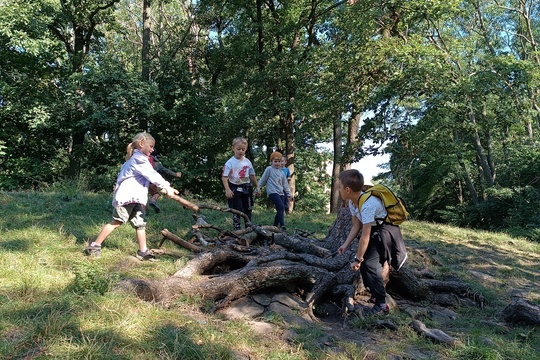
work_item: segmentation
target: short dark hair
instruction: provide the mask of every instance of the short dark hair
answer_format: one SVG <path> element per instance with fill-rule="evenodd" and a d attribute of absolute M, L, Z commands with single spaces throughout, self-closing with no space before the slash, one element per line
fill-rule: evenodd
<path fill-rule="evenodd" d="M 364 177 L 358 170 L 353 169 L 349 170 L 342 171 L 339 175 L 339 180 L 344 187 L 348 187 L 352 189 L 352 190 L 356 192 L 358 191 L 362 191 L 364 184 Z"/>

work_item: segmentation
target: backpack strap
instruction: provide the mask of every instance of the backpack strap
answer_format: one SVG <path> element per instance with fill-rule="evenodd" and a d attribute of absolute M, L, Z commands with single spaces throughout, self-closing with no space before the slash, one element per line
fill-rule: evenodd
<path fill-rule="evenodd" d="M 383 201 L 379 197 L 374 194 L 374 192 L 369 189 L 362 194 L 361 194 L 358 200 L 358 208 L 359 214 L 361 213 L 361 209 L 364 204 L 370 197 L 374 196 L 380 200 Z M 386 217 L 384 218 L 375 218 L 375 225 L 373 226 L 378 226 L 384 224 L 382 223 L 387 223 L 386 221 Z M 383 206 L 384 208 L 384 204 L 383 202 Z"/>
<path fill-rule="evenodd" d="M 360 211 L 364 203 L 373 195 L 371 191 L 368 190 L 359 196 L 357 203 L 357 204 L 359 211 Z"/>

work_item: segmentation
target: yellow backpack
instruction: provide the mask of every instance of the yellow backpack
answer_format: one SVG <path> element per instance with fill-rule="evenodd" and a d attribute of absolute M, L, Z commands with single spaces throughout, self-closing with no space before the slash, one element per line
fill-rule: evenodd
<path fill-rule="evenodd" d="M 387 215 L 385 219 L 380 219 L 387 223 L 394 225 L 399 225 L 408 219 L 410 215 L 403 200 L 397 196 L 387 187 L 381 184 L 377 184 L 366 190 L 365 193 L 360 196 L 358 203 L 358 209 L 360 210 L 362 206 L 369 197 L 375 196 L 381 200 L 387 211 Z"/>

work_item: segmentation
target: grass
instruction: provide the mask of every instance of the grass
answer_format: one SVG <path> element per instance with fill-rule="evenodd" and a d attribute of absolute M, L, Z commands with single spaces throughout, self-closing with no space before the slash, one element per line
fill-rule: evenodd
<path fill-rule="evenodd" d="M 488 306 L 484 309 L 463 307 L 454 310 L 460 315 L 446 330 L 461 341 L 453 347 L 432 343 L 413 332 L 408 325 L 411 319 L 402 312 L 390 315 L 401 329 L 395 332 L 375 328 L 369 322 L 351 321 L 350 325 L 361 331 L 369 330 L 370 337 L 380 339 L 377 354 L 373 355 L 365 347 L 346 339 L 334 340 L 331 347 L 320 346 L 317 341 L 324 329 L 316 325 L 308 329 L 298 329 L 298 338 L 290 342 L 282 341 L 279 334 L 256 335 L 245 321 L 227 321 L 200 310 L 210 308 L 202 297 L 183 297 L 167 308 L 143 301 L 133 296 L 110 291 L 116 280 L 125 277 L 161 279 L 170 276 L 194 255 L 167 242 L 166 248 L 185 254 L 181 259 L 162 257 L 158 263 L 141 263 L 128 260 L 137 250 L 133 229 L 126 225 L 119 228 L 105 241 L 101 259 L 84 258 L 82 251 L 86 243 L 97 235 L 103 225 L 111 219 L 110 195 L 81 192 L 67 188 L 54 188 L 47 192 L 0 192 L 0 204 L 4 210 L 0 225 L 0 358 L 11 359 L 22 358 L 155 359 L 237 359 L 249 355 L 251 359 L 382 359 L 415 348 L 436 358 L 461 359 L 539 359 L 540 335 L 537 328 L 525 326 L 510 326 L 507 331 L 483 324 L 483 320 L 499 321 L 500 313 L 511 300 L 512 291 L 519 290 L 527 292 L 531 301 L 539 303 L 538 287 L 540 258 L 540 245 L 501 233 L 483 232 L 435 224 L 410 221 L 402 227 L 407 246 L 436 248 L 434 271 L 439 279 L 456 276 L 470 283 L 476 292 L 486 295 Z M 151 215 L 147 231 L 149 246 L 155 248 L 161 239 L 160 230 L 166 228 L 183 237 L 189 232 L 192 221 L 189 211 L 165 198 L 159 202 L 163 212 Z M 314 231 L 316 237 L 323 238 L 334 219 L 334 215 L 295 212 L 286 218 L 287 228 Z M 259 224 L 272 224 L 274 211 L 260 205 L 255 208 L 254 219 Z M 231 229 L 230 214 L 204 212 L 208 222 Z M 410 266 L 415 266 L 418 260 L 411 256 Z"/>

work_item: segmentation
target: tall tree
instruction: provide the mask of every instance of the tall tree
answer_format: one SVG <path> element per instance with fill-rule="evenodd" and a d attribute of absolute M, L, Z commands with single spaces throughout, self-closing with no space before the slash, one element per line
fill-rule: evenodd
<path fill-rule="evenodd" d="M 58 147 L 56 139 L 61 138 L 61 130 L 50 124 L 51 118 L 55 118 L 54 106 L 59 100 L 56 79 L 61 75 L 57 60 L 61 55 L 62 50 L 54 40 L 46 25 L 55 14 L 56 10 L 53 1 L 3 1 L 0 15 L 0 188 L 5 189 L 31 188 L 55 181 L 63 169 L 62 150 Z"/>
<path fill-rule="evenodd" d="M 86 59 L 92 49 L 92 45 L 97 43 L 99 35 L 97 27 L 107 21 L 114 7 L 121 0 L 94 0 L 82 2 L 77 0 L 60 0 L 60 10 L 49 25 L 49 29 L 64 46 L 67 58 L 71 66 L 71 74 L 83 74 Z M 75 86 L 71 99 L 73 102 L 71 111 L 66 112 L 67 117 L 64 126 L 70 132 L 69 161 L 69 175 L 76 178 L 80 172 L 80 164 L 86 130 L 83 123 L 85 115 L 85 111 L 82 100 L 83 92 Z"/>

